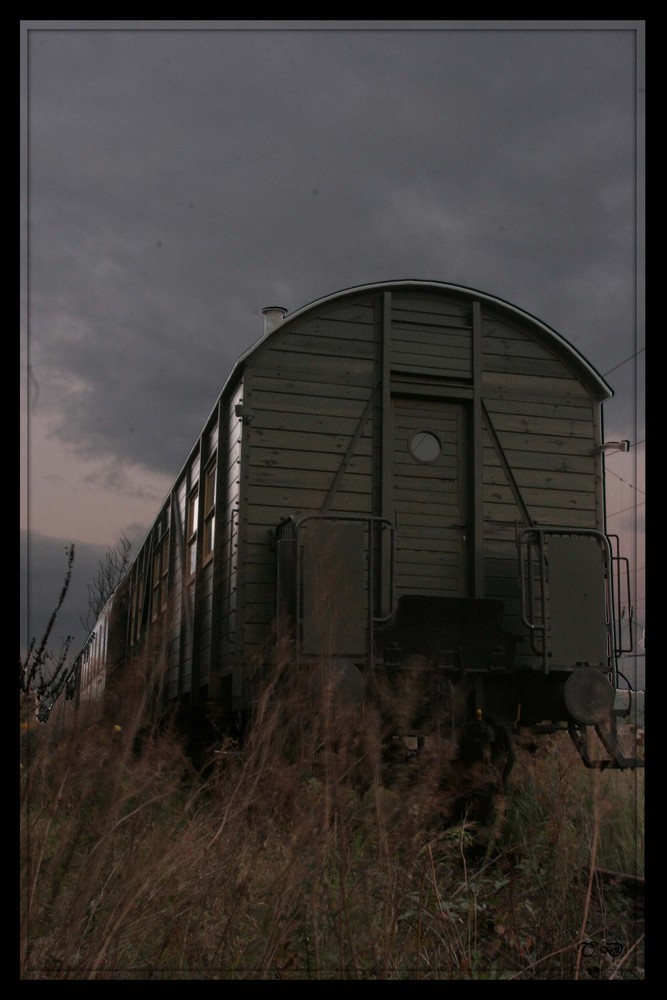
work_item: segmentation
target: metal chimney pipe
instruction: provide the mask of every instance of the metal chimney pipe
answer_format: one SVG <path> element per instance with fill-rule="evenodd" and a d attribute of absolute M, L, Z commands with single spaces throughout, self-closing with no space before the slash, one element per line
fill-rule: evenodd
<path fill-rule="evenodd" d="M 282 307 L 270 306 L 261 310 L 264 317 L 264 336 L 268 335 L 279 326 L 281 325 L 288 310 Z"/>

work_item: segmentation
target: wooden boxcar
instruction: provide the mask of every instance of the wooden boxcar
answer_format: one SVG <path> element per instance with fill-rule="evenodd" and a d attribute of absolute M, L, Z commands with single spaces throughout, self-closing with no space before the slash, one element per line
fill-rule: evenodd
<path fill-rule="evenodd" d="M 127 671 L 141 652 L 164 665 L 164 701 L 204 710 L 223 724 L 248 716 L 255 692 L 253 679 L 267 671 L 277 642 L 290 651 L 295 671 L 318 659 L 368 691 L 371 679 L 417 669 L 428 676 L 426 700 L 409 724 L 417 735 L 446 719 L 459 726 L 476 711 L 510 726 L 569 727 L 588 759 L 581 735 L 594 726 L 613 765 L 629 765 L 617 744 L 614 707 L 619 640 L 613 614 L 620 595 L 618 551 L 605 532 L 602 403 L 612 395 L 608 385 L 575 348 L 541 321 L 492 295 L 440 282 L 403 280 L 356 287 L 327 296 L 291 314 L 280 308 L 265 308 L 265 335 L 239 359 L 123 582 L 126 615 L 118 617 Z"/>

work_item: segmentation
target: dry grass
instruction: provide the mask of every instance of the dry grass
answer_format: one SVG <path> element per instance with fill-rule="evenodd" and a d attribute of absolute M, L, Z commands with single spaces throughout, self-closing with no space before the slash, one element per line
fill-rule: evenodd
<path fill-rule="evenodd" d="M 119 731 L 106 722 L 53 743 L 40 731 L 22 765 L 22 904 L 21 975 L 23 979 L 580 979 L 642 978 L 642 927 L 618 889 L 601 887 L 589 876 L 593 865 L 641 871 L 641 774 L 585 772 L 568 740 L 553 739 L 532 758 L 521 758 L 487 828 L 481 831 L 466 819 L 447 825 L 448 801 L 440 779 L 448 774 L 447 748 L 434 745 L 418 766 L 400 768 L 390 784 L 379 749 L 379 719 L 339 717 L 327 701 L 315 708 L 311 692 L 266 692 L 243 752 L 224 745 L 203 777 L 192 770 L 175 729 L 148 732 L 139 755 L 135 754 L 137 719 Z M 603 946 L 619 943 L 612 956 Z"/>

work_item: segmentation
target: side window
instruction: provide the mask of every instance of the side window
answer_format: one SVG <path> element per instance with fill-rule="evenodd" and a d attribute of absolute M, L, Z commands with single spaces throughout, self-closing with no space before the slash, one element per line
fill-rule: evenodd
<path fill-rule="evenodd" d="M 134 572 L 132 576 L 131 587 L 130 612 L 129 635 L 130 643 L 133 643 L 135 639 L 135 634 L 137 611 L 138 592 L 136 575 Z"/>
<path fill-rule="evenodd" d="M 202 557 L 204 561 L 213 553 L 215 534 L 215 495 L 216 473 L 216 462 L 214 461 L 206 468 L 204 484 L 204 509 L 203 550 Z"/>
<path fill-rule="evenodd" d="M 433 432 L 426 430 L 420 430 L 411 437 L 409 444 L 409 450 L 411 455 L 417 460 L 421 462 L 427 463 L 435 461 L 442 454 L 442 445 L 440 440 Z"/>
<path fill-rule="evenodd" d="M 161 581 L 162 576 L 161 571 L 161 554 L 162 550 L 161 545 L 159 543 L 153 557 L 153 561 L 151 585 L 152 589 L 151 596 L 151 620 L 155 621 L 159 614 L 161 603 L 160 595 Z"/>
<path fill-rule="evenodd" d="M 151 620 L 155 621 L 161 612 L 167 607 L 167 596 L 169 565 L 169 531 L 165 529 L 166 519 L 161 528 L 162 534 L 157 537 L 152 561 L 151 582 Z"/>
<path fill-rule="evenodd" d="M 190 578 L 194 575 L 197 565 L 197 535 L 198 513 L 198 487 L 188 496 L 187 507 L 187 577 Z"/>
<path fill-rule="evenodd" d="M 156 608 L 155 601 L 155 560 L 149 557 L 148 546 L 144 545 L 140 552 L 131 571 L 131 582 L 129 604 L 129 643 L 133 644 L 140 641 L 145 624 L 144 613 L 149 620 L 154 620 Z"/>
<path fill-rule="evenodd" d="M 163 538 L 161 545 L 161 610 L 165 609 L 167 605 L 168 589 L 169 561 L 169 532 L 167 531 Z"/>
<path fill-rule="evenodd" d="M 142 567 L 139 573 L 137 581 L 137 608 L 135 624 L 135 640 L 138 640 L 141 633 L 143 611 L 145 582 L 143 568 Z"/>

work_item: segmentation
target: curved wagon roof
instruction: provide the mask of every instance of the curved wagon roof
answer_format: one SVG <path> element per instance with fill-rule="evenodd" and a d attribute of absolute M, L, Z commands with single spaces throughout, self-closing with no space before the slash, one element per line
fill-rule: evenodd
<path fill-rule="evenodd" d="M 428 294 L 447 294 L 462 301 L 481 302 L 509 322 L 514 321 L 566 364 L 575 376 L 600 403 L 613 397 L 613 391 L 589 361 L 560 334 L 536 317 L 506 300 L 470 287 L 444 282 L 419 279 L 401 279 L 380 282 L 366 283 L 340 290 L 312 301 L 290 313 L 280 307 L 268 307 L 279 309 L 287 314 L 270 332 L 264 332 L 235 362 L 203 424 L 204 428 L 214 416 L 219 402 L 233 392 L 247 365 L 273 341 L 289 331 L 294 322 L 316 314 L 318 310 L 344 303 L 346 299 L 355 299 L 366 293 L 393 292 L 420 292 Z M 176 480 L 180 479 L 191 456 L 192 450 L 179 469 Z"/>
<path fill-rule="evenodd" d="M 537 338 L 564 360 L 569 363 L 580 379 L 603 401 L 613 396 L 613 391 L 589 361 L 561 335 L 535 316 L 505 300 L 469 287 L 438 281 L 415 279 L 403 279 L 390 281 L 362 284 L 341 290 L 310 302 L 291 313 L 287 313 L 281 323 L 269 333 L 261 337 L 245 352 L 237 360 L 224 387 L 223 392 L 234 380 L 248 361 L 268 339 L 276 336 L 295 320 L 305 317 L 308 313 L 351 297 L 355 297 L 366 292 L 395 291 L 417 291 L 441 293 L 450 293 L 461 299 L 475 300 L 493 307 L 506 315 L 528 325 Z"/>

